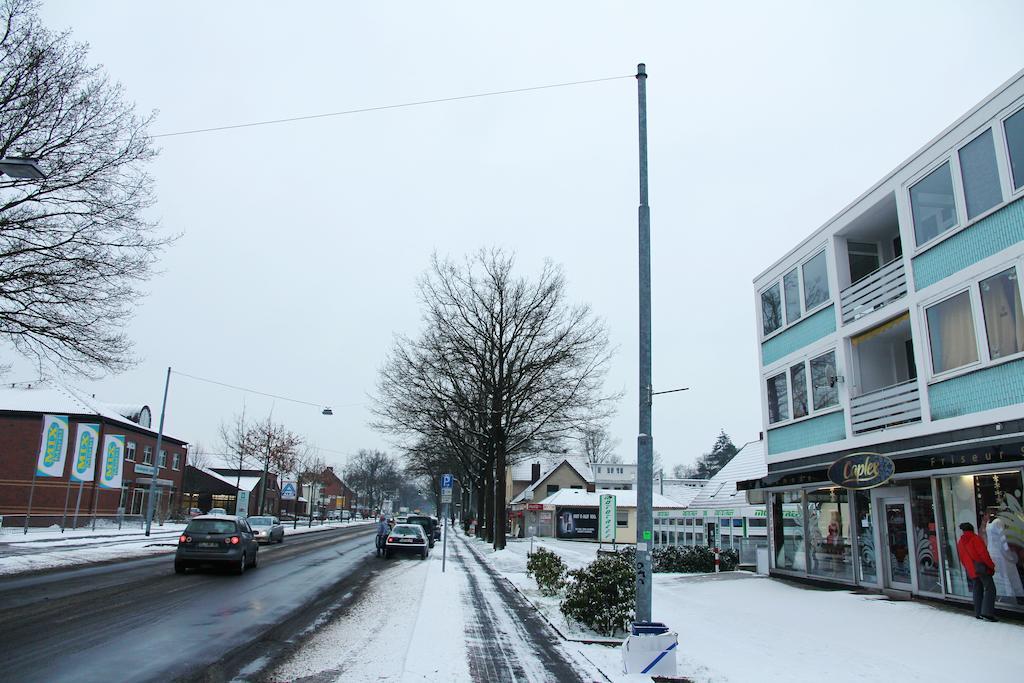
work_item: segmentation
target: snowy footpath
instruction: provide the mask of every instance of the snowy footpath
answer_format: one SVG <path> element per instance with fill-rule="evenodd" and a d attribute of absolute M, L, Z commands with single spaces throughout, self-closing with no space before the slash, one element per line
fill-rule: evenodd
<path fill-rule="evenodd" d="M 186 525 L 168 523 L 161 526 L 154 524 L 148 537 L 139 529 L 125 529 L 69 530 L 62 534 L 56 526 L 51 530 L 32 532 L 26 535 L 8 533 L 0 536 L 0 576 L 130 559 L 173 552 L 177 545 L 177 540 Z M 294 529 L 289 525 L 285 526 L 285 537 L 337 528 L 373 524 L 372 520 L 355 522 L 334 522 L 310 527 L 300 526 Z"/>
<path fill-rule="evenodd" d="M 606 681 L 606 677 L 571 644 L 565 644 L 518 592 L 483 558 L 474 541 L 452 532 L 448 542 L 446 571 L 442 574 L 442 546 L 439 541 L 426 561 L 414 557 L 379 560 L 383 569 L 351 608 L 334 620 L 315 629 L 305 644 L 261 678 L 274 681 L 428 681 L 533 682 Z"/>
<path fill-rule="evenodd" d="M 654 574 L 653 617 L 679 633 L 678 676 L 699 682 L 796 681 L 914 681 L 943 682 L 1023 680 L 1024 662 L 1024 626 L 1019 623 L 988 623 L 976 620 L 971 613 L 919 601 L 891 601 L 883 596 L 860 594 L 845 590 L 822 590 L 742 572 L 716 574 Z M 505 550 L 486 554 L 490 563 L 535 604 L 540 612 L 571 640 L 594 637 L 577 624 L 567 624 L 558 610 L 558 599 L 539 596 L 534 581 L 525 575 L 530 540 L 511 540 Z M 619 648 L 579 643 L 575 651 L 598 665 L 609 681 L 650 681 L 649 677 L 622 675 Z M 560 555 L 571 569 L 582 566 L 596 558 L 596 544 L 546 539 L 534 543 Z"/>

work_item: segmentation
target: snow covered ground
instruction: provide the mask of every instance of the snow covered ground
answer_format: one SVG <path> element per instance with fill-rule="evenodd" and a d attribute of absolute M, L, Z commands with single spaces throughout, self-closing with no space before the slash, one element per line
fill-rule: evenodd
<path fill-rule="evenodd" d="M 162 527 L 154 525 L 151 535 L 148 539 L 140 529 L 98 529 L 94 532 L 83 529 L 60 533 L 59 528 L 22 535 L 0 535 L 0 576 L 101 562 L 136 558 L 173 552 L 177 544 L 177 538 L 186 526 L 182 524 L 166 524 Z M 343 527 L 373 524 L 372 520 L 356 522 L 330 522 L 324 525 L 285 527 L 285 537 Z"/>
<path fill-rule="evenodd" d="M 883 596 L 858 594 L 845 590 L 820 590 L 743 572 L 732 572 L 715 575 L 654 574 L 653 617 L 679 633 L 678 674 L 700 682 L 791 681 L 966 681 L 982 677 L 986 680 L 1020 680 L 1024 648 L 1024 627 L 1017 623 L 988 623 L 975 620 L 972 614 L 918 601 L 890 601 Z M 541 598 L 525 572 L 529 540 L 514 540 L 501 552 L 487 554 L 488 560 L 534 602 L 558 629 L 567 628 L 569 637 L 585 635 L 581 627 L 564 627 L 555 599 Z M 622 664 L 618 648 L 578 643 L 578 651 L 599 666 L 611 681 L 650 680 L 618 673 Z M 596 557 L 596 544 L 546 539 L 540 544 L 559 555 L 572 569 Z"/>

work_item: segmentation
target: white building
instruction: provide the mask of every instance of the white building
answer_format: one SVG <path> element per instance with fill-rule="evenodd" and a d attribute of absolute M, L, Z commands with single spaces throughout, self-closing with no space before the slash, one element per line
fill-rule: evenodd
<path fill-rule="evenodd" d="M 968 583 L 955 551 L 959 523 L 970 522 L 986 537 L 987 507 L 1021 501 L 1024 454 L 1024 316 L 1021 305 L 1021 276 L 1024 264 L 1024 75 L 1021 71 L 780 258 L 754 280 L 768 474 L 749 485 L 768 491 L 773 573 L 966 601 Z M 1013 563 L 996 574 L 1002 606 L 1016 609 L 1024 594 L 1020 574 L 1024 548 L 1012 546 Z M 873 467 L 881 468 L 875 479 L 864 478 Z"/>

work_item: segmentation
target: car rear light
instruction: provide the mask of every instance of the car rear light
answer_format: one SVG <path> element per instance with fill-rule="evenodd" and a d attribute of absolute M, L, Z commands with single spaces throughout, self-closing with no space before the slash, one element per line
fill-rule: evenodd
<path fill-rule="evenodd" d="M 233 545 L 237 545 L 240 541 L 240 538 L 237 536 L 232 536 L 230 539 L 230 543 Z"/>
<path fill-rule="evenodd" d="M 399 542 L 398 538 L 389 536 L 386 542 L 395 543 Z"/>
<path fill-rule="evenodd" d="M 190 543 L 192 539 L 190 538 L 192 537 L 182 534 L 179 538 L 179 543 Z"/>

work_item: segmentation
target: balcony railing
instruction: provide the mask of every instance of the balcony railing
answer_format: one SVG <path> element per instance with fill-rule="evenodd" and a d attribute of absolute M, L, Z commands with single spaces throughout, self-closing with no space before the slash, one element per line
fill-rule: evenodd
<path fill-rule="evenodd" d="M 851 399 L 851 408 L 852 430 L 855 435 L 921 421 L 921 411 L 918 385 L 915 379 L 856 397 Z"/>
<path fill-rule="evenodd" d="M 907 288 L 905 270 L 902 259 L 897 258 L 843 290 L 841 294 L 842 320 L 845 325 L 907 294 Z"/>

